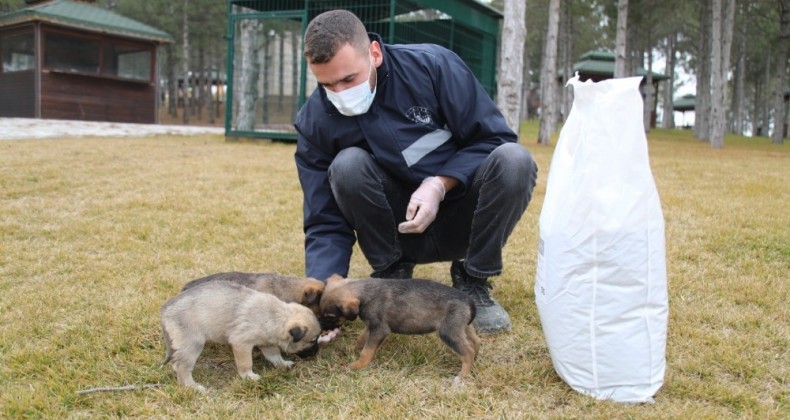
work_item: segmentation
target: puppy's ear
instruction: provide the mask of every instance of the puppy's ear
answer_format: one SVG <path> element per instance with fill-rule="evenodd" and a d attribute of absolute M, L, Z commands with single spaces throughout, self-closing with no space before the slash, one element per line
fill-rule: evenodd
<path fill-rule="evenodd" d="M 359 314 L 359 299 L 353 299 L 346 302 L 341 306 L 341 310 L 343 314 L 343 317 L 349 320 L 355 320 Z"/>
<path fill-rule="evenodd" d="M 289 332 L 293 340 L 293 342 L 298 342 L 302 339 L 303 339 L 307 332 L 307 327 L 302 325 L 300 326 L 295 326 L 290 329 Z"/>
<path fill-rule="evenodd" d="M 313 285 L 308 285 L 303 289 L 302 294 L 302 298 L 301 303 L 306 306 L 317 304 L 320 300 L 321 295 L 323 291 L 323 287 L 317 287 Z"/>
<path fill-rule="evenodd" d="M 326 281 L 327 286 L 330 286 L 334 284 L 339 284 L 343 282 L 344 278 L 338 274 L 332 274 Z"/>

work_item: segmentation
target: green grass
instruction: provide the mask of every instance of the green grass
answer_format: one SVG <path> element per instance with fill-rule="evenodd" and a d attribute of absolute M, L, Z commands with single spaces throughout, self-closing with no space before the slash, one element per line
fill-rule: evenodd
<path fill-rule="evenodd" d="M 229 142 L 218 136 L 130 138 L 91 138 L 0 142 L 0 410 L 0 417 L 189 417 L 322 418 L 326 417 L 561 418 L 788 418 L 790 386 L 790 147 L 771 145 L 769 139 L 726 138 L 724 149 L 716 150 L 693 139 L 690 132 L 653 130 L 649 135 L 651 162 L 666 218 L 670 308 L 666 380 L 653 405 L 632 406 L 592 400 L 569 389 L 554 373 L 540 326 L 533 293 L 538 223 L 553 147 L 535 145 L 537 125 L 526 124 L 522 137 L 540 165 L 540 175 L 532 203 L 505 248 L 505 274 L 495 279 L 495 295 L 509 311 L 515 326 L 510 334 L 483 337 L 482 351 L 465 387 L 450 387 L 461 363 L 433 336 L 390 336 L 368 369 L 351 373 L 345 366 L 355 358 L 353 343 L 361 324 L 350 324 L 341 337 L 312 360 L 301 361 L 290 371 L 275 370 L 258 356 L 254 368 L 263 378 L 257 383 L 238 379 L 228 347 L 209 344 L 195 368 L 195 379 L 211 388 L 206 396 L 177 387 L 171 369 L 159 367 L 165 352 L 158 319 L 159 306 L 187 281 L 211 273 L 234 270 L 265 271 L 302 275 L 301 193 L 293 160 L 293 144 Z M 160 383 L 161 387 L 134 391 L 77 395 L 86 388 Z M 449 263 L 419 266 L 414 274 L 449 283 Z M 366 276 L 371 270 L 358 251 L 352 261 L 351 276 Z"/>

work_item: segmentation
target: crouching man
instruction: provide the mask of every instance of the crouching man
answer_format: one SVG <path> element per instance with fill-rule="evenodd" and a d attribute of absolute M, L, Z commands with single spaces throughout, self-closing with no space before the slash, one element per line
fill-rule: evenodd
<path fill-rule="evenodd" d="M 335 10 L 323 13 L 310 22 L 305 35 L 304 52 L 308 64 L 319 85 L 296 116 L 295 126 L 298 132 L 296 163 L 304 197 L 304 216 L 306 275 L 324 280 L 334 274 L 346 277 L 355 240 L 373 269 L 372 278 L 411 278 L 415 264 L 451 261 L 452 285 L 470 295 L 476 304 L 475 327 L 483 334 L 510 330 L 511 323 L 507 312 L 492 298 L 489 278 L 502 273 L 502 248 L 530 202 L 538 170 L 530 153 L 517 142 L 517 135 L 507 127 L 505 119 L 464 62 L 454 52 L 432 44 L 385 45 L 378 35 L 367 32 L 362 22 L 350 11 Z"/>

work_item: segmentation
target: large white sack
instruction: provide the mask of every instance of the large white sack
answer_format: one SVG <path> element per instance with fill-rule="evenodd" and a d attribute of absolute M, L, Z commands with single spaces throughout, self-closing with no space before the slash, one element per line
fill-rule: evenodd
<path fill-rule="evenodd" d="M 649 402 L 663 384 L 668 311 L 664 225 L 659 199 L 650 168 L 643 122 L 643 101 L 638 89 L 641 77 L 581 83 L 576 76 L 568 82 L 575 89 L 573 106 L 560 135 L 550 166 L 545 197 L 539 221 L 540 235 L 535 293 L 542 326 L 554 367 L 560 377 L 577 391 L 597 398 L 626 402 Z"/>

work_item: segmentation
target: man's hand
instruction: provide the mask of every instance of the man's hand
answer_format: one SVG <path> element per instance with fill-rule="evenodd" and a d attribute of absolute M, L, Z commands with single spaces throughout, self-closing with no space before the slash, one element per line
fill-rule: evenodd
<path fill-rule="evenodd" d="M 399 232 L 404 233 L 423 233 L 427 228 L 435 219 L 438 212 L 440 202 L 444 199 L 445 193 L 445 186 L 439 178 L 435 177 L 427 177 L 412 195 L 406 211 L 406 222 L 401 223 L 398 227 Z"/>

